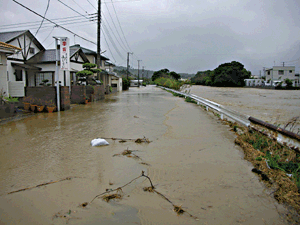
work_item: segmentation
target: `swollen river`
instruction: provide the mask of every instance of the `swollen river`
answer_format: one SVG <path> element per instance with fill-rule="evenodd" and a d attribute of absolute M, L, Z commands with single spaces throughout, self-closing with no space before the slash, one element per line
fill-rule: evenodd
<path fill-rule="evenodd" d="M 175 97 L 171 94 L 153 86 L 132 88 L 128 91 L 107 96 L 105 100 L 85 105 L 74 105 L 71 110 L 52 114 L 42 113 L 17 121 L 10 122 L 0 125 L 0 224 L 180 224 L 287 224 L 282 215 L 287 211 L 273 199 L 266 188 L 251 171 L 251 164 L 243 160 L 242 150 L 234 144 L 235 135 L 229 128 L 195 104 L 186 103 L 184 99 Z M 195 217 L 191 217 L 187 214 L 178 215 L 174 212 L 172 204 L 158 194 L 143 191 L 143 187 L 150 187 L 149 180 L 140 178 L 123 188 L 123 198 L 106 202 L 98 197 L 84 208 L 80 207 L 82 203 L 91 201 L 95 196 L 104 192 L 122 186 L 140 175 L 143 171 L 150 177 L 156 189 L 176 205 L 180 206 Z M 100 137 L 105 138 L 111 145 L 91 148 L 90 141 Z M 138 144 L 131 140 L 120 142 L 110 138 L 134 139 L 147 137 L 152 142 Z M 119 153 L 131 149 L 138 157 L 128 157 Z M 8 193 L 29 187 L 33 188 L 13 193 Z M 45 183 L 50 183 L 39 187 L 35 186 Z"/>

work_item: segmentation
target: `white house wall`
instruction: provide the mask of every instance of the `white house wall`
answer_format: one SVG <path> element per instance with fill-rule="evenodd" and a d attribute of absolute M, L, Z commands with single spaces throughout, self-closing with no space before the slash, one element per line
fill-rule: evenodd
<path fill-rule="evenodd" d="M 28 59 L 30 58 L 39 52 L 40 50 L 32 41 L 30 45 L 30 47 L 29 44 L 31 40 L 27 35 L 25 35 L 26 47 L 25 45 L 26 51 L 24 51 L 27 52 L 29 47 L 32 48 L 34 48 L 34 54 L 28 52 L 27 60 Z M 20 47 L 19 43 L 17 39 L 15 39 L 7 44 L 9 44 L 18 47 L 22 48 L 22 52 L 24 48 L 24 35 L 23 35 L 18 38 L 20 42 L 21 46 Z M 17 52 L 19 53 L 9 56 L 9 58 L 15 58 L 23 60 L 23 57 L 21 51 Z"/>
<path fill-rule="evenodd" d="M 7 63 L 6 54 L 1 52 L 0 53 L 1 57 L 0 72 L 0 91 L 6 92 L 6 97 L 8 92 L 7 73 Z"/>

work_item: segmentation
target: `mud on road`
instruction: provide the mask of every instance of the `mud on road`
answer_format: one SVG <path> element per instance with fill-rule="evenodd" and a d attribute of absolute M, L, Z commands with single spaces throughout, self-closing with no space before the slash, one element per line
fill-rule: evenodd
<path fill-rule="evenodd" d="M 269 195 L 268 191 L 256 175 L 251 172 L 252 165 L 244 160 L 241 148 L 234 144 L 235 134 L 226 126 L 196 105 L 187 103 L 181 98 L 176 98 L 171 94 L 155 87 L 150 86 L 145 88 L 133 88 L 125 92 L 106 96 L 106 100 L 76 107 L 68 111 L 51 114 L 39 114 L 22 120 L 9 122 L 0 126 L 0 224 L 67 224 L 150 224 L 288 224 L 283 215 L 288 211 Z M 199 219 L 198 221 L 185 214 L 178 216 L 170 203 L 160 196 L 142 189 L 150 185 L 148 179 L 138 179 L 122 189 L 123 195 L 122 199 L 114 199 L 108 202 L 98 198 L 83 208 L 82 203 L 91 201 L 94 197 L 108 189 L 120 187 L 140 175 L 142 170 L 149 176 L 157 190 L 177 205 Z M 111 137 L 129 139 L 143 138 L 145 135 L 151 143 L 137 143 L 130 141 L 108 140 L 111 145 L 100 147 L 90 147 L 90 140 L 99 137 Z M 7 195 L 7 193 L 24 188 L 62 179 L 72 177 L 63 181 Z M 131 157 L 121 154 L 125 150 L 132 150 L 138 158 Z"/>

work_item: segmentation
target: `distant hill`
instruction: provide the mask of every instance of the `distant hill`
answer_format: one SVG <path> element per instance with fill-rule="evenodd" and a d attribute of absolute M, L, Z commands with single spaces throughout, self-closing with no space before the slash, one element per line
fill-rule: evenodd
<path fill-rule="evenodd" d="M 126 70 L 127 72 L 127 68 L 122 66 L 116 66 L 115 68 L 115 72 L 122 76 L 124 75 L 125 76 L 127 75 Z M 155 71 L 145 69 L 144 72 L 144 77 L 147 78 L 151 78 L 153 74 Z M 181 78 L 186 78 L 184 79 L 190 78 L 195 76 L 195 74 L 182 73 L 178 73 L 181 75 Z M 137 77 L 138 75 L 138 69 L 129 68 L 129 72 L 134 75 L 133 76 Z M 142 77 L 142 69 L 140 69 L 140 77 Z"/>
<path fill-rule="evenodd" d="M 155 71 L 150 70 L 146 70 L 145 68 L 144 73 L 141 68 L 139 72 L 140 77 L 144 76 L 142 77 L 147 78 L 151 78 L 154 72 Z M 114 69 L 118 74 L 122 76 L 123 75 L 127 75 L 126 70 L 127 72 L 127 68 L 122 66 L 116 66 Z M 138 75 L 138 69 L 129 68 L 129 71 L 132 75 L 137 77 Z"/>

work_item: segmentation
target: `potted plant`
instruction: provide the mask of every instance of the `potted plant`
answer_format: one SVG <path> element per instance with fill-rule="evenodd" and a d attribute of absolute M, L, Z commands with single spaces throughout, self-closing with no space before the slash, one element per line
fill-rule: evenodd
<path fill-rule="evenodd" d="M 40 113 L 41 112 L 44 110 L 45 105 L 45 101 L 42 99 L 37 99 L 36 104 L 37 102 L 37 109 Z"/>
<path fill-rule="evenodd" d="M 47 111 L 50 113 L 52 113 L 56 107 L 56 104 L 51 100 L 46 103 L 47 105 Z"/>
<path fill-rule="evenodd" d="M 28 111 L 29 111 L 31 102 L 31 98 L 33 97 L 30 96 L 25 96 L 23 99 L 24 109 Z"/>
<path fill-rule="evenodd" d="M 37 106 L 37 99 L 32 97 L 31 99 L 31 103 L 30 101 L 31 105 L 30 106 L 32 111 L 34 112 Z"/>

